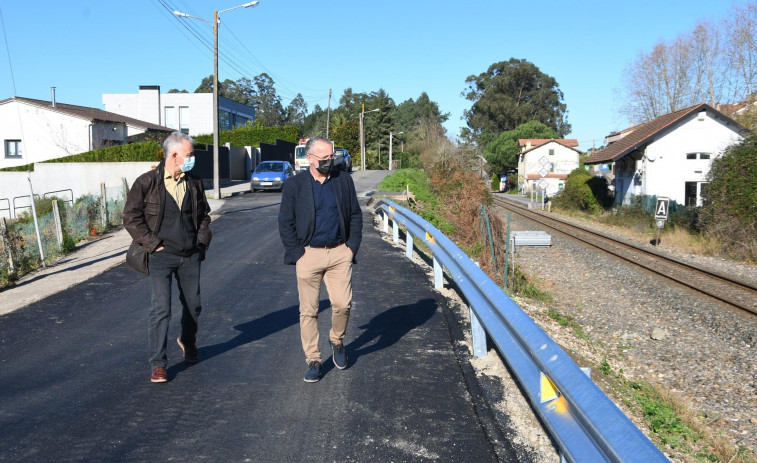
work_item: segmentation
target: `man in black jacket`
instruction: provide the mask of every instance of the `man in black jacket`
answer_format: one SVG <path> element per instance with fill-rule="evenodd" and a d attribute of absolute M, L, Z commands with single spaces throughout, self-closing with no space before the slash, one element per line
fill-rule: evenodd
<path fill-rule="evenodd" d="M 315 137 L 308 141 L 305 148 L 310 165 L 309 170 L 292 177 L 284 183 L 281 204 L 278 218 L 280 235 L 285 248 L 285 264 L 295 264 L 298 284 L 301 340 L 308 367 L 304 377 L 305 382 L 317 382 L 320 378 L 322 358 L 319 348 L 318 313 L 321 283 L 325 282 L 332 308 L 332 327 L 329 334 L 333 362 L 339 370 L 347 367 L 347 356 L 343 342 L 349 317 L 352 295 L 352 265 L 362 240 L 362 214 L 352 179 L 347 173 L 333 169 L 333 144 L 324 137 Z"/>
<path fill-rule="evenodd" d="M 176 277 L 182 309 L 181 335 L 177 340 L 187 362 L 192 363 L 199 361 L 196 343 L 197 320 L 201 311 L 200 284 L 200 264 L 211 241 L 209 209 L 201 179 L 189 173 L 194 164 L 194 142 L 189 136 L 181 132 L 173 132 L 163 143 L 165 158 L 157 168 L 142 175 L 136 179 L 127 197 L 123 217 L 125 227 L 135 241 L 149 252 L 149 276 L 152 292 L 152 305 L 149 315 L 148 333 L 152 382 L 166 382 L 166 352 L 168 331 L 171 314 L 171 294 L 172 276 Z"/>

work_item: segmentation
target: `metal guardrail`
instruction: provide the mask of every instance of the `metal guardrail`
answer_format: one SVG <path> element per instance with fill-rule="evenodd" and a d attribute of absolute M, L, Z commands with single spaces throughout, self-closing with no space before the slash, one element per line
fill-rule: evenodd
<path fill-rule="evenodd" d="M 9 218 L 12 218 L 10 204 L 11 206 L 10 200 L 7 198 L 0 198 L 0 204 L 2 204 L 2 202 L 6 202 L 7 203 L 7 207 L 0 207 L 0 211 L 4 211 L 7 210 L 8 212 Z"/>
<path fill-rule="evenodd" d="M 398 243 L 399 223 L 406 229 L 406 257 L 412 257 L 414 237 L 419 237 L 432 252 L 435 288 L 443 288 L 443 268 L 445 268 L 470 304 L 474 355 L 485 356 L 487 333 L 503 356 L 565 460 L 577 463 L 594 462 L 640 462 L 649 463 L 670 461 L 651 442 L 591 380 L 559 346 L 494 282 L 464 253 L 451 240 L 429 223 L 410 211 L 387 199 L 382 199 L 375 208 L 383 213 L 384 232 L 388 232 L 388 222 L 392 219 L 394 241 Z"/>
<path fill-rule="evenodd" d="M 74 204 L 74 200 L 73 193 L 72 189 L 62 189 L 44 193 L 43 195 L 43 199 L 47 199 L 49 197 L 57 196 L 53 194 L 55 193 L 59 193 L 68 192 L 70 197 L 70 199 L 59 198 L 67 202 L 71 203 L 72 206 Z"/>
<path fill-rule="evenodd" d="M 17 217 L 17 215 L 16 211 L 19 209 L 24 209 L 28 208 L 31 209 L 31 199 L 29 200 L 29 204 L 24 206 L 16 206 L 16 200 L 18 199 L 27 198 L 31 198 L 31 196 L 29 195 L 21 195 L 23 196 L 18 196 L 13 198 L 12 200 L 13 206 L 13 210 L 12 217 Z M 35 200 L 39 200 L 39 195 L 35 194 L 34 195 Z"/>

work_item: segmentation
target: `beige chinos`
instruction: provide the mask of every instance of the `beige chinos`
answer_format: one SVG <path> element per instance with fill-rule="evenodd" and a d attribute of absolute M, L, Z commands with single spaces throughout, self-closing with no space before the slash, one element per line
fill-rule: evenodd
<path fill-rule="evenodd" d="M 345 243 L 332 248 L 305 247 L 305 254 L 296 262 L 296 270 L 300 307 L 300 323 L 301 339 L 307 362 L 316 361 L 321 362 L 321 354 L 319 348 L 318 313 L 321 285 L 321 281 L 325 283 L 332 309 L 332 325 L 329 336 L 331 343 L 340 344 L 344 338 L 349 317 L 352 295 L 351 278 L 353 253 Z"/>

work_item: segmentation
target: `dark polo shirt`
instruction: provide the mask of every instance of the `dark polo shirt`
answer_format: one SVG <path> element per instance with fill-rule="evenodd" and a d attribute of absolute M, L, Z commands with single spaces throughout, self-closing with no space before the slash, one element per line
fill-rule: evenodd
<path fill-rule="evenodd" d="M 335 194 L 330 176 L 322 184 L 313 177 L 312 182 L 313 195 L 315 206 L 315 227 L 314 234 L 310 242 L 310 246 L 333 246 L 343 240 L 339 228 L 339 213 Z"/>

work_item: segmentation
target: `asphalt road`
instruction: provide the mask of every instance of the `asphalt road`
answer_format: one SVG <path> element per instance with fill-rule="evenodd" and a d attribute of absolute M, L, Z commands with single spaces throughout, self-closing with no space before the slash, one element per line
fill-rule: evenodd
<path fill-rule="evenodd" d="M 354 301 L 346 342 L 350 358 L 347 370 L 337 370 L 330 359 L 324 362 L 323 380 L 312 384 L 302 381 L 306 366 L 299 340 L 297 300 L 294 267 L 282 265 L 283 251 L 275 225 L 281 193 L 255 193 L 229 199 L 213 224 L 214 240 L 202 268 L 203 309 L 198 336 L 200 363 L 190 366 L 183 362 L 176 342 L 169 342 L 168 383 L 150 384 L 146 332 L 150 293 L 148 281 L 121 265 L 76 286 L 0 318 L 0 462 L 133 462 L 182 461 L 231 462 L 486 462 L 501 459 L 502 445 L 486 426 L 455 351 L 441 296 L 433 291 L 427 275 L 379 237 L 372 225 L 371 213 L 364 213 L 364 239 L 353 275 Z M 321 350 L 327 352 L 330 311 L 324 288 L 321 305 Z M 379 182 L 368 173 L 353 173 L 361 197 Z M 169 339 L 178 337 L 181 310 L 174 290 L 174 315 Z"/>

